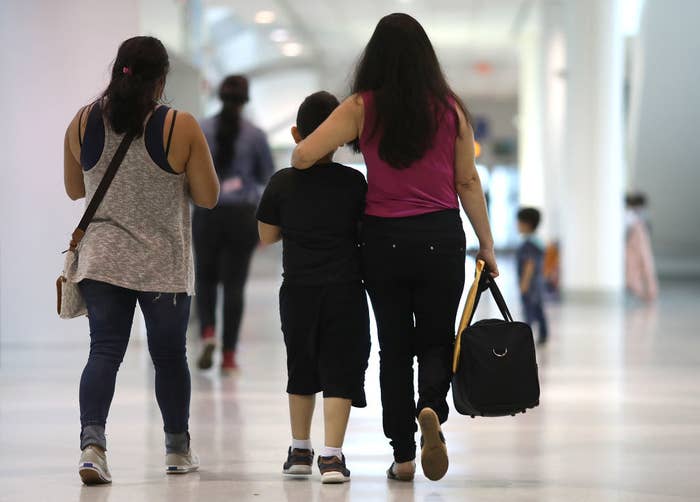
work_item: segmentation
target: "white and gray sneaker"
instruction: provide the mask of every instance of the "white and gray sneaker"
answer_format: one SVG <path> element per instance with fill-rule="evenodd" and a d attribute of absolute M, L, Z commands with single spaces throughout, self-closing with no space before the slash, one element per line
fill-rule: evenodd
<path fill-rule="evenodd" d="M 78 472 L 84 484 L 89 485 L 107 484 L 112 482 L 111 474 L 108 468 L 105 451 L 101 448 L 95 445 L 89 445 L 82 451 L 79 463 Z"/>
<path fill-rule="evenodd" d="M 192 453 L 191 449 L 186 453 L 172 453 L 166 454 L 166 474 L 184 474 L 197 471 L 200 465 L 199 458 L 196 454 Z"/>

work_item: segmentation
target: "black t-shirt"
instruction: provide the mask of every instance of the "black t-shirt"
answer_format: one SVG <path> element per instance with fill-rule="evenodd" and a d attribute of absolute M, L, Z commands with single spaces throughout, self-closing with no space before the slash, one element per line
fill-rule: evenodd
<path fill-rule="evenodd" d="M 358 243 L 358 226 L 364 212 L 367 184 L 362 174 L 354 169 L 336 163 L 316 165 L 303 171 L 292 168 L 284 169 L 274 174 L 267 185 L 257 211 L 257 219 L 264 223 L 281 227 L 283 242 L 283 275 L 286 282 L 303 285 L 320 285 L 353 281 L 361 279 Z"/>

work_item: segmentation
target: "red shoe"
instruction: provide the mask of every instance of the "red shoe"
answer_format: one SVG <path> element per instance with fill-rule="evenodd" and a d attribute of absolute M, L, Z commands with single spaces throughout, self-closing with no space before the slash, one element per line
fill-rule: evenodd
<path fill-rule="evenodd" d="M 222 374 L 229 375 L 235 373 L 239 368 L 236 362 L 235 351 L 231 350 L 227 350 L 223 352 L 222 370 Z"/>

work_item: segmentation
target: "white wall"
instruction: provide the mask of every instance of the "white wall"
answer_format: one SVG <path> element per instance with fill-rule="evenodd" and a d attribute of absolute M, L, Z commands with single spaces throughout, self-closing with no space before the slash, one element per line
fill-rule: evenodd
<path fill-rule="evenodd" d="M 700 32 L 697 27 L 700 16 L 700 2 L 693 0 L 646 0 L 640 27 L 638 65 L 633 72 L 629 147 L 630 157 L 630 187 L 644 191 L 649 195 L 650 213 L 653 229 L 652 238 L 660 275 L 700 277 L 700 197 L 697 192 L 700 185 L 700 127 L 700 67 L 697 62 L 700 51 Z"/>
<path fill-rule="evenodd" d="M 82 339 L 87 336 L 86 320 L 62 321 L 56 316 L 54 282 L 61 270 L 63 257 L 60 252 L 67 247 L 69 237 L 81 214 L 83 202 L 71 202 L 64 193 L 62 175 L 64 130 L 79 107 L 97 96 L 106 84 L 110 64 L 121 41 L 136 34 L 139 28 L 138 0 L 72 0 L 68 2 L 49 0 L 1 0 L 0 12 L 0 65 L 2 76 L 0 80 L 0 152 L 4 153 L 0 173 L 0 344 L 16 342 L 28 338 L 62 341 L 69 337 Z"/>

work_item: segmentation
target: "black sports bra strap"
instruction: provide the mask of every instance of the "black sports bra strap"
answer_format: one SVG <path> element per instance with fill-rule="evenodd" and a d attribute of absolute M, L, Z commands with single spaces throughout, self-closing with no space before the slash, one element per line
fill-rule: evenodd
<path fill-rule="evenodd" d="M 173 117 L 171 123 L 166 146 L 165 153 L 165 155 L 166 161 L 168 156 L 170 147 L 176 118 L 177 114 L 177 110 L 173 110 Z"/>
<path fill-rule="evenodd" d="M 84 113 L 88 106 L 86 106 L 81 109 L 79 116 L 78 127 L 78 134 L 79 144 L 82 149 L 83 142 L 83 138 L 81 134 L 82 125 L 82 121 Z"/>

